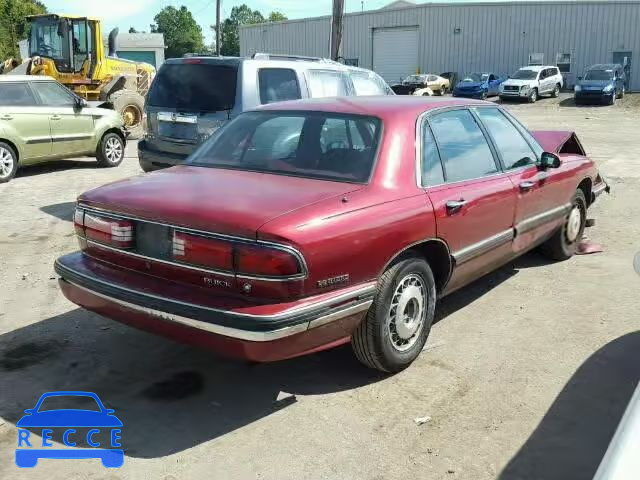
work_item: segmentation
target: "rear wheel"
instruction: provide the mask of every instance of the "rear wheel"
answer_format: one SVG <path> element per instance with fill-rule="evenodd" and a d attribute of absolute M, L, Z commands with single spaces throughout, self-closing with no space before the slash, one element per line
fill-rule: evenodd
<path fill-rule="evenodd" d="M 407 367 L 418 357 L 427 339 L 434 317 L 436 298 L 435 284 L 432 272 L 428 264 L 424 259 L 412 256 L 399 261 L 390 267 L 382 276 L 378 284 L 378 290 L 374 301 L 367 314 L 352 336 L 352 345 L 356 356 L 365 366 L 386 372 L 397 372 Z"/>
<path fill-rule="evenodd" d="M 109 132 L 104 135 L 97 149 L 96 156 L 100 167 L 115 167 L 119 165 L 124 158 L 125 152 L 125 145 L 122 137 L 115 133 Z"/>
<path fill-rule="evenodd" d="M 586 197 L 581 189 L 578 189 L 572 198 L 571 209 L 564 223 L 548 241 L 541 246 L 541 250 L 544 254 L 552 259 L 561 261 L 571 258 L 575 253 L 583 235 L 586 223 L 587 207 Z"/>
<path fill-rule="evenodd" d="M 0 183 L 4 183 L 10 181 L 14 177 L 18 167 L 18 158 L 15 150 L 11 146 L 4 142 L 0 142 Z"/>
<path fill-rule="evenodd" d="M 144 98 L 135 91 L 123 89 L 112 94 L 109 99 L 116 111 L 121 115 L 126 129 L 131 139 L 139 139 L 143 136 L 144 130 L 143 122 L 144 110 Z"/>

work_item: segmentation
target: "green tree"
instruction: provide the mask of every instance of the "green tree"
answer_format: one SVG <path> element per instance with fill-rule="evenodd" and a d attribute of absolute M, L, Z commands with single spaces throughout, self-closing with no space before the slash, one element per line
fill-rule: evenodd
<path fill-rule="evenodd" d="M 46 7 L 42 2 L 34 0 L 0 0 L 0 62 L 10 57 L 19 57 L 18 41 L 28 38 L 28 23 L 25 16 L 46 13 L 47 11 Z"/>
<path fill-rule="evenodd" d="M 265 22 L 265 17 L 257 10 L 253 10 L 245 4 L 233 7 L 230 16 L 222 22 L 221 28 L 222 32 L 221 49 L 221 54 L 228 56 L 239 56 L 240 52 L 239 37 L 239 26 L 242 25 L 262 23 Z"/>
<path fill-rule="evenodd" d="M 155 24 L 151 26 L 151 33 L 164 33 L 166 49 L 166 58 L 173 58 L 180 57 L 186 53 L 192 52 L 196 53 L 205 51 L 204 40 L 201 27 L 197 24 L 189 10 L 184 5 L 177 9 L 171 5 L 162 9 L 154 18 Z"/>
<path fill-rule="evenodd" d="M 269 15 L 267 19 L 268 22 L 271 22 L 284 21 L 288 20 L 288 17 L 282 13 L 277 11 L 272 11 Z"/>

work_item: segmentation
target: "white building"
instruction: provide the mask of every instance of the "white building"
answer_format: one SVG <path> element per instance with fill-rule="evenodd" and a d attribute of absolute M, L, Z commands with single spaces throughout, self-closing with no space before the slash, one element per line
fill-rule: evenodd
<path fill-rule="evenodd" d="M 341 55 L 346 62 L 375 70 L 391 84 L 417 71 L 426 73 L 488 71 L 506 75 L 527 64 L 557 64 L 571 87 L 587 66 L 598 63 L 628 63 L 630 89 L 640 90 L 640 69 L 633 66 L 633 61 L 640 62 L 640 0 L 579 1 L 515 1 L 484 3 L 434 3 L 414 4 L 406 0 L 399 0 L 377 10 L 345 14 Z M 328 57 L 331 26 L 331 16 L 311 18 L 240 27 L 240 49 L 243 56 L 261 52 Z"/>

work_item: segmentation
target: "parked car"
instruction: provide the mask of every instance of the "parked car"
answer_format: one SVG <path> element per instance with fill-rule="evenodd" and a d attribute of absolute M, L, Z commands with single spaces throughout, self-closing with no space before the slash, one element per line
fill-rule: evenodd
<path fill-rule="evenodd" d="M 574 89 L 575 104 L 579 104 L 589 102 L 607 103 L 613 105 L 617 98 L 623 98 L 625 91 L 625 81 L 626 79 L 623 67 L 618 64 L 598 64 L 588 68 L 584 76 L 580 78 Z"/>
<path fill-rule="evenodd" d="M 448 79 L 434 74 L 414 74 L 406 77 L 401 84 L 395 85 L 391 87 L 396 94 L 405 95 L 430 96 L 434 94 L 441 95 L 446 94 L 450 88 L 450 83 Z"/>
<path fill-rule="evenodd" d="M 536 102 L 541 95 L 549 95 L 557 99 L 564 84 L 563 78 L 557 66 L 529 66 L 518 69 L 511 77 L 501 84 L 499 94 L 501 100 L 520 99 L 524 99 L 532 103 Z"/>
<path fill-rule="evenodd" d="M 453 96 L 458 97 L 476 98 L 485 99 L 490 96 L 496 96 L 499 92 L 499 87 L 505 79 L 493 73 L 470 73 L 463 77 L 461 81 L 457 83 L 453 91 Z"/>
<path fill-rule="evenodd" d="M 266 104 L 287 100 L 333 96 L 372 95 L 393 95 L 393 92 L 383 79 L 372 71 L 319 58 L 277 55 L 256 54 L 251 58 L 223 57 L 188 57 L 168 60 L 160 68 L 149 93 L 145 108 L 147 116 L 147 136 L 138 145 L 140 165 L 145 172 L 182 163 L 202 142 L 228 121 L 242 112 Z"/>
<path fill-rule="evenodd" d="M 83 156 L 95 156 L 102 167 L 114 167 L 119 165 L 124 158 L 126 138 L 121 117 L 113 111 L 105 108 L 90 108 L 84 100 L 50 77 L 36 76 L 7 75 L 0 77 L 0 183 L 11 181 L 19 167 L 52 160 Z"/>
<path fill-rule="evenodd" d="M 79 196 L 74 222 L 82 251 L 60 257 L 55 264 L 61 290 L 70 301 L 106 317 L 175 339 L 211 348 L 226 354 L 262 362 L 289 358 L 351 342 L 359 360 L 372 368 L 392 372 L 405 368 L 419 355 L 427 339 L 438 299 L 539 245 L 554 260 L 571 258 L 582 238 L 588 208 L 608 187 L 572 132 L 528 132 L 511 114 L 492 103 L 449 98 L 398 96 L 314 99 L 279 103 L 240 115 L 192 155 L 185 165 L 107 185 Z"/>

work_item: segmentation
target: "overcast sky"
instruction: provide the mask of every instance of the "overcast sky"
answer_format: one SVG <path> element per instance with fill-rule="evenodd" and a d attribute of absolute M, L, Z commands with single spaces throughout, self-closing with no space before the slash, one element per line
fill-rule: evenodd
<path fill-rule="evenodd" d="M 132 26 L 139 30 L 148 31 L 154 17 L 163 7 L 171 5 L 177 7 L 184 5 L 190 9 L 196 20 L 201 26 L 206 37 L 207 43 L 211 43 L 212 33 L 208 26 L 215 23 L 215 0 L 108 0 L 104 1 L 78 0 L 43 0 L 50 12 L 93 16 L 103 20 L 105 32 L 116 26 L 125 32 Z M 266 15 L 270 12 L 276 10 L 281 12 L 291 19 L 327 15 L 331 13 L 332 0 L 222 0 L 222 18 L 228 16 L 232 7 L 244 3 Z M 393 0 L 345 0 L 345 12 L 361 11 L 363 4 L 365 10 L 377 9 L 391 2 Z M 454 2 L 466 0 L 438 0 L 442 2 Z"/>

